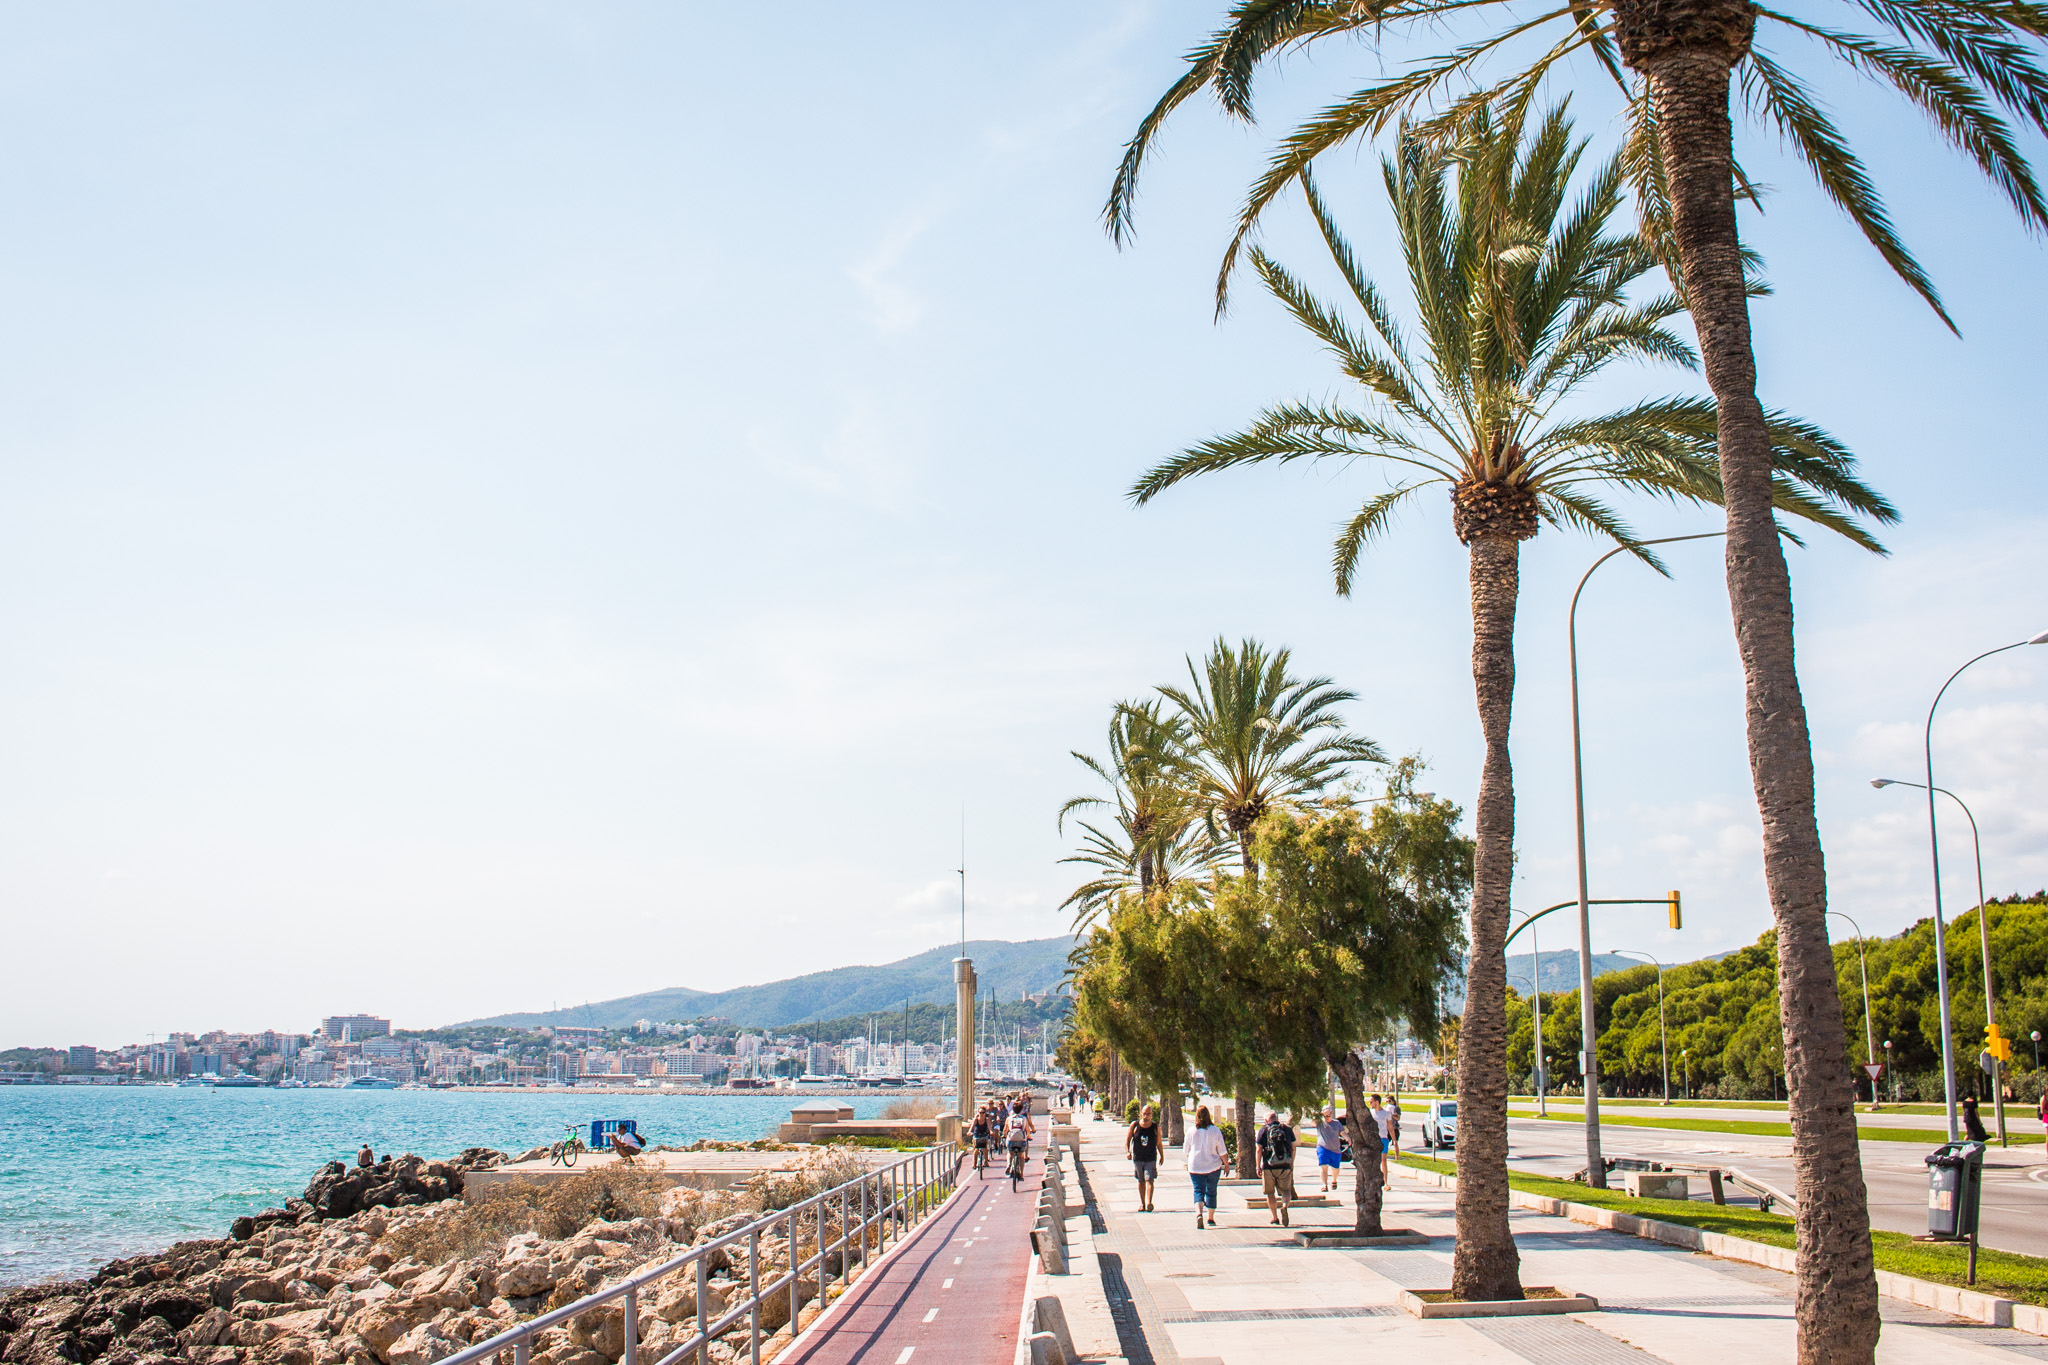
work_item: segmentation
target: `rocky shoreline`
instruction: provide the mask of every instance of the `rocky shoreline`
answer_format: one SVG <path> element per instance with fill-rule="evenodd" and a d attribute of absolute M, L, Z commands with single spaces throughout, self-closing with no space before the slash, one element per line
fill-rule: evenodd
<path fill-rule="evenodd" d="M 469 1149 L 449 1161 L 431 1161 L 409 1154 L 360 1168 L 333 1161 L 316 1174 L 301 1198 L 235 1221 L 225 1239 L 182 1242 L 156 1253 L 111 1261 L 86 1280 L 48 1282 L 0 1293 L 0 1365 L 430 1365 L 537 1313 L 550 1310 L 856 1174 L 864 1167 L 850 1152 L 822 1148 L 801 1171 L 772 1173 L 738 1189 L 711 1193 L 675 1188 L 615 1167 L 537 1190 L 518 1189 L 470 1203 L 462 1200 L 465 1175 L 515 1159 L 489 1149 Z M 623 1315 L 614 1307 L 585 1315 L 535 1340 L 531 1365 L 611 1365 L 623 1355 Z M 693 1332 L 697 1310 L 694 1276 L 643 1301 L 641 1338 L 652 1360 Z M 749 1285 L 746 1268 L 728 1263 L 722 1251 L 712 1253 L 706 1311 L 714 1314 Z M 763 1237 L 760 1275 L 771 1280 L 788 1266 L 790 1248 L 777 1237 Z M 763 1329 L 789 1337 L 789 1299 L 780 1293 L 763 1305 Z M 736 1358 L 721 1341 L 710 1358 Z M 799 1255 L 813 1251 L 808 1229 Z"/>

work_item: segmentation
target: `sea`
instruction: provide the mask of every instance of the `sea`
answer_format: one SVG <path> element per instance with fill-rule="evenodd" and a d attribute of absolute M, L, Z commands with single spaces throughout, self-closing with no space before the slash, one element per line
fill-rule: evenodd
<path fill-rule="evenodd" d="M 790 1092 L 748 1094 L 509 1092 L 232 1089 L 144 1086 L 0 1086 L 0 1286 L 82 1277 L 108 1260 L 153 1251 L 183 1239 L 224 1237 L 232 1220 L 299 1195 L 321 1164 L 353 1156 L 367 1142 L 379 1155 L 411 1152 L 434 1160 L 476 1146 L 517 1153 L 561 1139 L 566 1125 L 630 1117 L 652 1144 L 769 1138 L 804 1096 Z M 841 1097 L 858 1118 L 878 1117 L 889 1096 Z"/>

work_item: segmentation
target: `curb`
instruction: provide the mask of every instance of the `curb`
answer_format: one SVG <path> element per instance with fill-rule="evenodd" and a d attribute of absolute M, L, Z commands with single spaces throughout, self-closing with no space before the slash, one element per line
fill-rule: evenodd
<path fill-rule="evenodd" d="M 1734 1261 L 1754 1264 L 1789 1273 L 1796 1269 L 1795 1250 L 1603 1208 L 1511 1189 L 1510 1204 L 1518 1207 Z M 2010 1328 L 2048 1338 L 2048 1308 L 1956 1286 L 1942 1284 L 1883 1270 L 1875 1271 L 1879 1294 L 1993 1326 Z M 1403 1165 L 1404 1178 L 1455 1191 L 1456 1178 Z"/>

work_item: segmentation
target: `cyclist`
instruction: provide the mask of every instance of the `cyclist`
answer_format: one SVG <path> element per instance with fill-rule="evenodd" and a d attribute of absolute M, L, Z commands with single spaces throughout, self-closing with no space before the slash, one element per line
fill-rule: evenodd
<path fill-rule="evenodd" d="M 977 1170 L 984 1169 L 988 1161 L 990 1146 L 994 1136 L 994 1128 L 988 1108 L 984 1106 L 975 1113 L 971 1128 L 971 1135 L 975 1152 L 975 1163 Z"/>
<path fill-rule="evenodd" d="M 1013 1182 L 1022 1178 L 1026 1150 L 1029 1140 L 1035 1133 L 1035 1128 L 1031 1121 L 1027 1106 L 1018 1103 L 1011 1108 L 1006 1122 L 1005 1139 L 1009 1153 L 1008 1173 Z"/>

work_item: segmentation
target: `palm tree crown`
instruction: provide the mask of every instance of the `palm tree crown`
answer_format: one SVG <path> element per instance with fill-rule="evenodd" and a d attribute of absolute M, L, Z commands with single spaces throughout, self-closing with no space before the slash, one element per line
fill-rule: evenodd
<path fill-rule="evenodd" d="M 1501 103 L 1526 108 L 1544 80 L 1575 55 L 1591 54 L 1627 97 L 1628 126 L 1624 165 L 1646 228 L 1676 274 L 1669 177 L 1658 152 L 1659 112 L 1647 73 L 1676 50 L 1713 40 L 1724 50 L 1714 54 L 1738 72 L 1741 105 L 1752 121 L 1780 136 L 1804 162 L 1825 194 L 1850 218 L 1891 268 L 1953 327 L 1929 277 L 1898 236 L 1867 169 L 1808 84 L 1761 39 L 1766 35 L 1809 46 L 1904 97 L 2009 200 L 2030 228 L 2048 229 L 2048 203 L 2005 113 L 2048 135 L 2048 75 L 2038 55 L 2048 32 L 2048 8 L 2025 0 L 1839 0 L 1818 7 L 1830 21 L 1749 3 L 1678 6 L 1656 0 L 1598 4 L 1575 0 L 1507 15 L 1507 0 L 1240 0 L 1210 39 L 1187 55 L 1187 70 L 1151 110 L 1127 145 L 1105 212 L 1106 225 L 1120 243 L 1131 231 L 1139 172 L 1165 120 L 1186 100 L 1208 89 L 1231 115 L 1252 122 L 1252 89 L 1259 66 L 1284 52 L 1335 38 L 1374 38 L 1405 23 L 1485 18 L 1484 11 L 1502 11 L 1498 28 L 1336 102 L 1285 136 L 1247 198 L 1217 281 L 1220 305 L 1237 257 L 1264 212 L 1320 155 L 1357 137 L 1376 135 L 1453 87 L 1461 89 L 1439 115 L 1453 124 L 1474 110 Z M 1498 61 L 1516 67 L 1498 80 L 1478 79 L 1480 71 Z"/>
<path fill-rule="evenodd" d="M 1059 812 L 1060 828 L 1071 813 L 1105 807 L 1111 814 L 1105 822 L 1077 821 L 1084 836 L 1079 851 L 1061 861 L 1091 865 L 1098 874 L 1072 892 L 1060 908 L 1074 907 L 1078 937 L 1123 893 L 1134 891 L 1146 896 L 1185 877 L 1212 874 L 1226 855 L 1178 778 L 1190 730 L 1184 717 L 1165 712 L 1160 701 L 1118 703 L 1108 729 L 1108 758 L 1102 761 L 1075 750 L 1072 756 L 1110 788 L 1108 796 L 1077 796 L 1064 803 Z"/>
<path fill-rule="evenodd" d="M 1251 638 L 1234 648 L 1219 637 L 1201 666 L 1188 659 L 1189 686 L 1158 689 L 1177 706 L 1188 729 L 1176 766 L 1179 780 L 1202 810 L 1213 833 L 1228 836 L 1238 844 L 1246 873 L 1256 872 L 1250 854 L 1251 832 L 1258 819 L 1274 806 L 1319 792 L 1344 776 L 1355 762 L 1385 762 L 1383 751 L 1370 740 L 1347 733 L 1335 708 L 1356 698 L 1324 677 L 1298 679 L 1289 675 L 1290 650 L 1268 651 Z"/>
<path fill-rule="evenodd" d="M 1479 111 L 1445 140 L 1406 127 L 1382 170 L 1412 288 L 1420 336 L 1412 339 L 1375 283 L 1365 275 L 1311 178 L 1303 176 L 1307 200 L 1327 247 L 1369 329 L 1360 329 L 1260 249 L 1252 259 L 1267 287 L 1365 389 L 1371 411 L 1297 402 L 1269 409 L 1244 431 L 1205 442 L 1152 469 L 1132 489 L 1141 504 L 1185 477 L 1257 461 L 1375 457 L 1399 469 L 1391 488 L 1367 501 L 1338 537 L 1333 558 L 1338 591 L 1349 593 L 1360 549 L 1386 530 L 1398 505 L 1429 484 L 1450 484 L 1455 528 L 1463 543 L 1492 532 L 1526 540 L 1542 522 L 1587 528 L 1630 545 L 1635 537 L 1592 489 L 1604 485 L 1680 500 L 1720 503 L 1715 404 L 1707 398 L 1661 397 L 1597 417 L 1560 417 L 1557 406 L 1578 387 L 1618 360 L 1653 360 L 1697 368 L 1694 350 L 1665 325 L 1684 309 L 1672 293 L 1632 303 L 1628 291 L 1660 262 L 1645 236 L 1607 231 L 1625 190 L 1620 156 L 1598 168 L 1576 200 L 1567 196 L 1585 149 L 1560 106 L 1523 139 L 1511 120 Z M 1854 513 L 1889 523 L 1897 513 L 1853 476 L 1853 456 L 1812 424 L 1770 413 L 1776 506 L 1879 550 Z"/>

